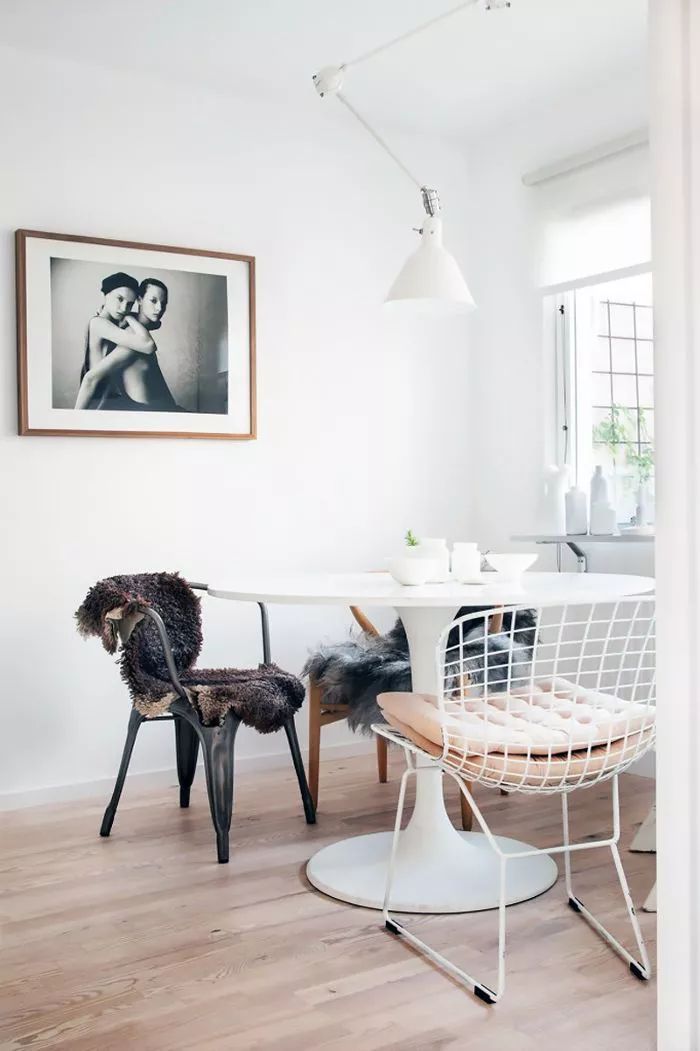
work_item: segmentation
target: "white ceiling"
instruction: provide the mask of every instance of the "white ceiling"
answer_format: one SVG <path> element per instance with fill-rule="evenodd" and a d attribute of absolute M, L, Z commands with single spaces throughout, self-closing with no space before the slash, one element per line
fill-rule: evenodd
<path fill-rule="evenodd" d="M 0 0 L 0 43 L 53 55 L 92 66 L 104 65 L 124 70 L 143 70 L 233 93 L 251 92 L 288 101 L 311 99 L 311 76 L 319 67 L 349 59 L 455 6 L 453 0 L 100 0 Z M 646 0 L 513 0 L 511 9 L 485 12 L 480 5 L 471 7 L 408 42 L 348 72 L 345 93 L 371 119 L 405 128 L 463 137 L 548 105 L 604 79 L 633 78 L 643 96 L 646 73 Z"/>

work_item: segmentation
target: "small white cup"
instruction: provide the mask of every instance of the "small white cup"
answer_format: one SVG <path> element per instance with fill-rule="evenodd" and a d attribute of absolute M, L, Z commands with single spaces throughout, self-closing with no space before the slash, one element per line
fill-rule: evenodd
<path fill-rule="evenodd" d="M 481 556 L 476 543 L 468 542 L 457 542 L 453 544 L 452 557 L 452 575 L 459 583 L 482 583 L 481 566 Z"/>

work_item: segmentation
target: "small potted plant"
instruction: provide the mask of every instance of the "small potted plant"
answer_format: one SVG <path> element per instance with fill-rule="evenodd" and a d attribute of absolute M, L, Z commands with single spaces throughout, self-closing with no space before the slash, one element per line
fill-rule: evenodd
<path fill-rule="evenodd" d="M 420 541 L 415 535 L 411 529 L 407 529 L 404 539 L 406 550 L 405 555 L 409 557 L 416 557 L 419 555 Z"/>
<path fill-rule="evenodd" d="M 402 554 L 389 560 L 388 565 L 389 572 L 396 581 L 403 585 L 418 585 L 425 584 L 434 575 L 435 567 L 433 558 L 424 556 L 420 549 L 420 541 L 409 528 L 405 535 L 405 546 Z"/>

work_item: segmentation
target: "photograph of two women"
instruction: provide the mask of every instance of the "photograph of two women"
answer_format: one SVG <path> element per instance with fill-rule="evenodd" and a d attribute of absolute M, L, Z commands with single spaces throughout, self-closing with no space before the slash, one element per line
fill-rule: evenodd
<path fill-rule="evenodd" d="M 19 230 L 18 247 L 18 321 L 20 433 L 182 435 L 208 437 L 252 437 L 254 417 L 254 261 L 251 257 L 48 235 Z"/>
<path fill-rule="evenodd" d="M 152 274 L 134 268 L 132 273 L 117 271 L 105 274 L 101 264 L 55 258 L 51 259 L 52 353 L 52 407 L 86 410 L 226 413 L 227 403 L 228 356 L 226 282 L 224 277 L 160 270 Z"/>

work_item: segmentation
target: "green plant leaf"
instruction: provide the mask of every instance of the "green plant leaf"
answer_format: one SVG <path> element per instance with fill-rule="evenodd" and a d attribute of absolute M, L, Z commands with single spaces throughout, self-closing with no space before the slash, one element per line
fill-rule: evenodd
<path fill-rule="evenodd" d="M 624 461 L 633 471 L 639 484 L 645 484 L 652 477 L 654 466 L 654 453 L 649 437 L 646 416 L 643 409 L 638 410 L 639 431 L 631 408 L 612 405 L 609 416 L 593 427 L 592 437 L 594 443 L 606 447 L 610 452 L 614 461 L 620 459 L 620 454 L 624 452 Z M 639 443 L 646 446 L 643 450 Z"/>

